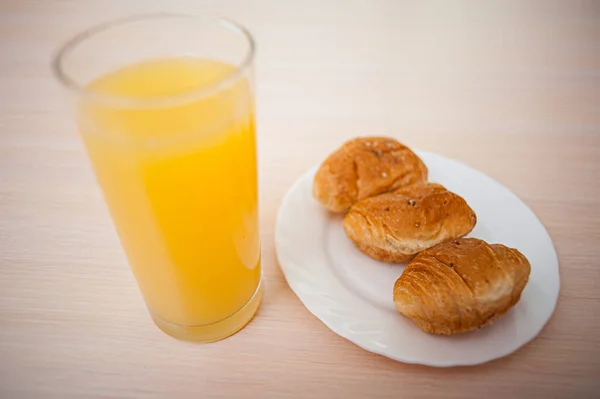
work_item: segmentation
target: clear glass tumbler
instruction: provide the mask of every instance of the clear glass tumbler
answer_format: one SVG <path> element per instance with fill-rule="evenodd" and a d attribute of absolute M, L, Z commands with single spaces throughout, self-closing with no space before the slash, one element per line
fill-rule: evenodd
<path fill-rule="evenodd" d="M 52 65 L 55 75 L 70 94 L 78 127 L 129 262 L 154 322 L 165 333 L 180 339 L 208 342 L 229 336 L 247 324 L 258 308 L 261 297 L 261 276 L 252 70 L 255 44 L 247 30 L 227 20 L 202 16 L 153 14 L 125 18 L 94 27 L 76 36 L 58 50 Z"/>

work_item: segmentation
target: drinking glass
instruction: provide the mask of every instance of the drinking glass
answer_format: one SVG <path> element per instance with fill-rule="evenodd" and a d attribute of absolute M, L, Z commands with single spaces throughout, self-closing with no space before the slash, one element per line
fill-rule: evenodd
<path fill-rule="evenodd" d="M 231 21 L 213 17 L 170 14 L 152 14 L 133 16 L 99 25 L 75 36 L 59 49 L 52 62 L 53 72 L 69 94 L 78 128 L 131 268 L 155 324 L 166 333 L 180 339 L 208 342 L 230 336 L 248 323 L 258 308 L 261 297 L 260 239 L 259 235 L 253 80 L 254 41 L 247 30 Z"/>

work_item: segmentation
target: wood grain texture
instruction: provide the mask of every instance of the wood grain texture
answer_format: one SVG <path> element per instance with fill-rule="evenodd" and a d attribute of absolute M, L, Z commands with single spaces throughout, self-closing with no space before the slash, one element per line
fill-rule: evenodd
<path fill-rule="evenodd" d="M 600 393 L 600 111 L 600 3 L 589 1 L 426 2 L 410 1 L 171 1 L 167 2 L 119 1 L 3 0 L 0 9 L 0 398 L 266 397 L 381 398 L 393 397 L 432 398 L 500 397 L 591 398 Z M 150 321 L 126 261 L 59 88 L 48 71 L 52 49 L 73 34 L 94 23 L 135 12 L 165 10 L 223 14 L 246 24 L 258 41 L 257 75 L 262 227 L 266 292 L 258 316 L 243 331 L 224 341 L 207 345 L 179 342 L 162 334 Z M 437 152 L 466 162 L 510 187 L 533 208 L 550 232 L 559 253 L 562 288 L 556 313 L 538 338 L 513 355 L 475 368 L 436 369 L 398 363 L 362 350 L 331 332 L 305 309 L 286 284 L 276 262 L 273 241 L 274 219 L 283 194 L 298 176 L 352 136 L 391 135 L 415 148 Z"/>

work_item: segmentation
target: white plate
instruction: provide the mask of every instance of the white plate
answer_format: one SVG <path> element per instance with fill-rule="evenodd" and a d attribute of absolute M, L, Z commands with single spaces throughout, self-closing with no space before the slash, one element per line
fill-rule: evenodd
<path fill-rule="evenodd" d="M 393 285 L 404 269 L 404 264 L 391 265 L 374 260 L 361 253 L 346 236 L 341 225 L 341 216 L 328 213 L 312 196 L 312 183 L 316 167 L 304 174 L 288 192 L 279 211 L 276 229 L 276 245 L 279 262 L 289 285 L 306 307 L 334 332 L 365 349 L 403 362 L 439 366 L 471 365 L 483 363 L 512 353 L 537 335 L 551 316 L 556 304 L 560 285 L 557 256 L 549 235 L 534 213 L 515 195 L 505 187 L 484 174 L 461 163 L 433 153 L 418 152 L 428 167 L 430 181 L 439 183 L 464 197 L 478 216 L 478 223 L 470 236 L 480 238 L 490 243 L 500 243 L 519 249 L 531 262 L 531 273 L 529 281 L 518 304 L 493 324 L 478 331 L 452 336 L 436 336 L 423 332 L 410 321 L 395 310 L 392 297 Z"/>

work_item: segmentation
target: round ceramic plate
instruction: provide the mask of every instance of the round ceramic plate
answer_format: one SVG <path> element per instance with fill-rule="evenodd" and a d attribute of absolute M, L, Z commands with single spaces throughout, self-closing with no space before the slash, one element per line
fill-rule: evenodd
<path fill-rule="evenodd" d="M 413 322 L 396 311 L 392 299 L 393 285 L 405 268 L 405 264 L 386 264 L 372 259 L 361 253 L 345 234 L 341 225 L 341 216 L 330 213 L 312 198 L 312 184 L 316 167 L 304 174 L 288 192 L 279 211 L 276 230 L 276 245 L 279 262 L 289 285 L 306 307 L 334 332 L 367 350 L 404 362 L 438 366 L 473 365 L 489 361 L 512 353 L 537 335 L 551 316 L 556 304 L 560 285 L 557 256 L 549 235 L 534 213 L 512 192 L 489 177 L 461 163 L 433 153 L 417 152 L 429 168 L 429 180 L 440 184 L 464 197 L 478 216 L 478 223 L 469 236 L 480 238 L 490 243 L 501 243 L 520 250 L 531 262 L 530 278 L 519 303 L 493 324 L 477 331 L 452 336 L 438 336 L 422 332 Z"/>

